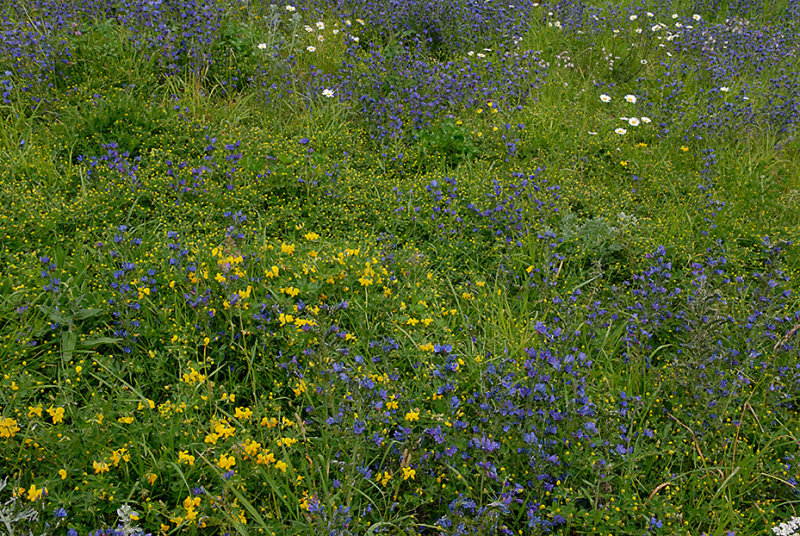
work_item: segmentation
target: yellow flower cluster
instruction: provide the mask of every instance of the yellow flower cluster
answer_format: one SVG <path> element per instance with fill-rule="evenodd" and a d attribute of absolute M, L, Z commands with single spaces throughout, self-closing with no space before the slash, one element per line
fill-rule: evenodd
<path fill-rule="evenodd" d="M 0 417 L 0 438 L 13 438 L 20 429 L 18 425 L 18 421 L 12 418 Z"/>
<path fill-rule="evenodd" d="M 193 385 L 197 383 L 202 383 L 206 378 L 206 376 L 197 371 L 192 367 L 190 367 L 189 372 L 182 375 L 182 381 L 190 385 Z"/>

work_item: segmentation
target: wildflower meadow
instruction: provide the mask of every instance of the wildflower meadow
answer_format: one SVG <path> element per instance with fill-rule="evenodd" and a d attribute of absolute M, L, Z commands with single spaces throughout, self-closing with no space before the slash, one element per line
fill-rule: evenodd
<path fill-rule="evenodd" d="M 0 6 L 0 531 L 15 536 L 274 535 L 462 535 L 743 536 L 800 534 L 800 0 L 290 0 L 4 0 Z"/>

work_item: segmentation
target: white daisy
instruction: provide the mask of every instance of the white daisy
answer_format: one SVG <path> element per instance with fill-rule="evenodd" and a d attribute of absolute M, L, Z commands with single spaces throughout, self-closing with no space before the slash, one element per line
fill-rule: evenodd
<path fill-rule="evenodd" d="M 259 49 L 263 50 L 267 48 L 267 44 L 265 43 L 259 43 L 258 46 Z"/>
<path fill-rule="evenodd" d="M 312 46 L 305 47 L 307 51 L 312 53 L 316 51 L 316 47 Z"/>
<path fill-rule="evenodd" d="M 286 11 L 290 12 L 294 12 L 295 11 L 295 7 L 291 5 L 286 5 L 285 7 Z"/>
<path fill-rule="evenodd" d="M 603 102 L 607 103 L 611 101 L 611 97 L 606 94 L 601 94 L 600 96 L 600 100 Z"/>
<path fill-rule="evenodd" d="M 700 21 L 701 20 L 701 16 L 699 14 L 695 14 L 691 17 L 696 21 Z"/>
<path fill-rule="evenodd" d="M 322 95 L 327 98 L 331 98 L 334 97 L 334 92 L 332 89 L 328 88 L 327 88 L 322 91 Z"/>
<path fill-rule="evenodd" d="M 640 122 L 640 120 L 639 119 L 635 117 L 632 117 L 628 119 L 628 123 L 632 126 L 634 127 L 639 126 Z"/>
<path fill-rule="evenodd" d="M 723 86 L 719 88 L 721 92 L 727 92 L 729 91 L 729 87 L 725 86 Z"/>
<path fill-rule="evenodd" d="M 325 25 L 324 22 L 320 21 L 316 23 L 316 26 L 320 31 L 325 29 Z"/>
<path fill-rule="evenodd" d="M 635 95 L 629 94 L 624 97 L 624 99 L 628 102 L 634 104 L 637 102 L 637 99 Z"/>
<path fill-rule="evenodd" d="M 618 128 L 614 130 L 615 133 L 619 135 L 625 135 L 627 132 L 627 130 L 623 128 Z"/>
<path fill-rule="evenodd" d="M 649 124 L 651 123 L 651 119 L 649 117 L 643 116 L 641 118 L 641 122 L 645 124 Z"/>

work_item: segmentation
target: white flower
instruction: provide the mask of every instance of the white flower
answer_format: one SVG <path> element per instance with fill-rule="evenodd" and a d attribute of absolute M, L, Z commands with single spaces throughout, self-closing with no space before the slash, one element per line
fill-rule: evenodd
<path fill-rule="evenodd" d="M 700 21 L 701 20 L 701 16 L 699 14 L 695 14 L 691 17 L 696 21 Z"/>
<path fill-rule="evenodd" d="M 323 30 L 325 29 L 325 25 L 324 22 L 320 21 L 316 23 L 316 26 L 318 30 Z"/>
<path fill-rule="evenodd" d="M 631 15 L 629 18 L 630 21 L 635 21 L 638 17 L 638 16 L 634 14 L 635 15 Z"/>
<path fill-rule="evenodd" d="M 358 18 L 357 17 L 356 22 L 364 27 L 365 23 L 362 19 Z"/>
<path fill-rule="evenodd" d="M 629 94 L 624 97 L 624 99 L 628 102 L 634 104 L 637 102 L 637 97 L 631 94 Z"/>
<path fill-rule="evenodd" d="M 639 126 L 640 122 L 640 120 L 639 119 L 635 117 L 632 117 L 628 119 L 628 123 L 632 126 L 634 127 Z"/>
<path fill-rule="evenodd" d="M 624 121 L 628 121 L 629 118 L 624 116 L 620 116 L 619 119 L 619 120 Z"/>
<path fill-rule="evenodd" d="M 468 51 L 467 54 L 469 56 L 473 56 L 475 54 L 474 51 Z"/>
<path fill-rule="evenodd" d="M 485 58 L 486 56 L 485 54 L 481 53 L 476 53 L 477 57 L 481 58 Z"/>
<path fill-rule="evenodd" d="M 350 20 L 349 19 L 345 19 L 345 25 L 349 27 L 352 24 Z"/>
<path fill-rule="evenodd" d="M 661 26 L 660 24 L 657 24 L 651 27 L 651 31 L 656 32 L 659 30 L 660 30 Z"/>
<path fill-rule="evenodd" d="M 601 94 L 600 96 L 600 100 L 603 102 L 607 103 L 611 101 L 611 97 L 606 94 Z"/>
<path fill-rule="evenodd" d="M 333 98 L 334 96 L 334 91 L 332 90 L 333 89 L 327 88 L 322 91 L 322 95 L 327 98 Z"/>
<path fill-rule="evenodd" d="M 312 27 L 306 25 L 304 28 L 306 32 L 310 32 L 309 33 L 313 31 Z"/>
<path fill-rule="evenodd" d="M 672 17 L 672 19 L 676 19 L 678 18 L 678 14 L 673 14 Z"/>
<path fill-rule="evenodd" d="M 592 136 L 599 134 L 596 132 L 592 131 L 588 131 L 586 132 L 590 135 L 594 135 Z"/>
<path fill-rule="evenodd" d="M 649 117 L 643 116 L 641 118 L 641 122 L 645 124 L 649 124 L 651 123 L 651 119 Z"/>
<path fill-rule="evenodd" d="M 263 50 L 267 48 L 267 44 L 265 43 L 259 43 L 258 46 L 259 49 Z"/>
<path fill-rule="evenodd" d="M 627 132 L 627 130 L 623 128 L 618 128 L 614 130 L 615 133 L 619 135 L 625 135 Z"/>
<path fill-rule="evenodd" d="M 319 35 L 318 34 L 317 39 L 319 42 L 324 42 L 325 39 L 323 35 Z"/>
<path fill-rule="evenodd" d="M 645 59 L 641 59 L 640 62 L 643 65 L 645 65 L 649 62 Z"/>
<path fill-rule="evenodd" d="M 721 92 L 727 92 L 729 91 L 729 87 L 725 86 L 723 86 L 719 88 Z"/>
<path fill-rule="evenodd" d="M 332 31 L 333 35 L 337 35 L 338 34 L 340 30 L 336 29 L 332 29 L 334 30 Z"/>
<path fill-rule="evenodd" d="M 354 42 L 358 43 L 359 41 L 359 37 L 355 36 L 351 36 L 351 38 Z"/>
<path fill-rule="evenodd" d="M 294 12 L 295 11 L 295 7 L 291 5 L 286 5 L 285 7 L 286 11 L 290 12 Z"/>
<path fill-rule="evenodd" d="M 647 17 L 652 18 L 654 15 L 654 13 L 650 12 L 646 12 Z"/>
<path fill-rule="evenodd" d="M 316 47 L 312 46 L 305 47 L 307 51 L 312 53 L 316 51 Z"/>

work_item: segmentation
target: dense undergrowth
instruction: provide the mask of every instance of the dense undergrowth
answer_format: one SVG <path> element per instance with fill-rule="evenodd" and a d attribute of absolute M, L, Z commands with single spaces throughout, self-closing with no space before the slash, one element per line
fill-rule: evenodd
<path fill-rule="evenodd" d="M 0 524 L 11 534 L 478 534 L 749 535 L 791 530 L 800 500 L 800 304 L 798 290 L 800 80 L 796 64 L 800 6 L 743 0 L 633 3 L 340 0 L 273 5 L 255 0 L 13 0 L 0 13 Z"/>

